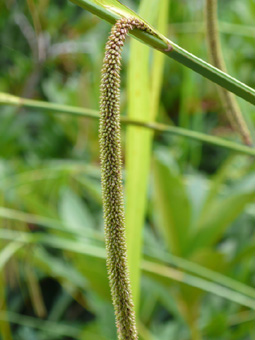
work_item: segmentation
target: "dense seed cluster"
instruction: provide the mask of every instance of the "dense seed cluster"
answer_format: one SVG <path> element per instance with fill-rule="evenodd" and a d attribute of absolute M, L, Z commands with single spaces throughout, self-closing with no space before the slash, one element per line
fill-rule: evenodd
<path fill-rule="evenodd" d="M 105 232 L 107 256 L 107 266 L 113 302 L 115 310 L 118 338 L 122 340 L 132 340 L 137 339 L 137 332 L 135 322 L 135 316 L 131 293 L 127 263 L 127 253 L 125 236 L 124 219 L 123 191 L 121 169 L 120 108 L 120 75 L 121 51 L 128 31 L 136 28 L 147 31 L 151 33 L 144 23 L 135 18 L 128 19 L 124 18 L 118 21 L 112 28 L 110 36 L 106 45 L 105 55 L 103 63 L 101 83 L 101 96 L 100 109 L 101 113 L 100 122 L 100 145 L 101 167 L 102 187 L 104 214 Z"/>

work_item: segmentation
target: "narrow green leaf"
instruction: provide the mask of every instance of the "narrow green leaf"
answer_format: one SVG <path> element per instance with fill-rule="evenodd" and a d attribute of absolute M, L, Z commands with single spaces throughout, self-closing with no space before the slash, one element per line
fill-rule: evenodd
<path fill-rule="evenodd" d="M 61 217 L 64 225 L 72 230 L 81 231 L 84 227 L 84 233 L 88 229 L 93 229 L 94 225 L 94 221 L 90 211 L 86 205 L 82 201 L 79 196 L 77 196 L 70 188 L 65 188 L 62 193 L 60 200 L 60 206 L 59 208 Z"/>
<path fill-rule="evenodd" d="M 232 195 L 226 198 L 217 200 L 211 204 L 203 214 L 202 218 L 198 222 L 197 230 L 196 231 L 191 239 L 190 243 L 189 252 L 197 251 L 197 249 L 204 248 L 211 245 L 221 238 L 226 230 L 235 220 L 243 211 L 246 205 L 254 200 L 254 194 L 249 193 L 247 194 Z"/>
<path fill-rule="evenodd" d="M 145 39 L 145 41 L 149 41 L 159 48 L 163 49 L 167 48 L 167 41 L 165 37 L 164 37 L 148 23 L 142 18 L 133 11 L 121 3 L 117 0 L 74 0 L 70 0 L 79 6 L 88 10 L 94 14 L 111 23 L 114 24 L 116 20 L 122 17 L 126 17 L 127 18 L 131 17 L 135 17 L 144 22 L 149 26 L 152 31 L 153 31 L 154 35 L 145 34 L 138 30 L 134 30 L 133 34 L 140 38 Z"/>
<path fill-rule="evenodd" d="M 158 33 L 156 30 L 152 30 L 155 32 L 155 36 L 143 32 L 139 32 L 139 30 L 135 30 L 131 34 L 137 37 L 150 46 L 159 50 L 160 50 L 168 56 L 188 67 L 212 81 L 218 84 L 233 93 L 251 103 L 255 105 L 255 90 L 227 74 L 216 68 L 199 58 L 193 55 Z M 135 13 L 125 7 L 116 0 L 110 0 L 112 1 L 104 0 L 103 2 L 96 0 L 70 0 L 73 2 L 83 8 L 88 10 L 111 23 L 113 23 L 122 16 L 127 17 L 133 16 L 138 17 Z M 173 49 L 168 49 L 170 45 Z"/>
<path fill-rule="evenodd" d="M 43 216 L 33 215 L 35 214 L 29 214 L 22 211 L 11 209 L 4 207 L 0 207 L 0 217 L 11 220 L 16 221 L 34 224 L 40 225 L 42 227 L 54 231 L 62 231 L 66 233 L 70 234 L 79 238 L 81 237 L 91 239 L 91 238 L 99 240 L 103 240 L 103 235 L 95 230 L 91 230 L 87 228 L 85 229 L 83 225 L 79 225 L 75 224 L 75 230 L 72 225 L 65 224 L 60 221 Z"/>
<path fill-rule="evenodd" d="M 42 294 L 41 288 L 40 286 L 38 277 L 36 275 L 34 270 L 29 263 L 26 263 L 25 267 L 24 265 L 24 270 L 25 278 L 28 290 L 30 297 L 31 304 L 33 308 L 34 312 L 37 317 L 42 318 L 46 317 L 47 313 Z"/>
<path fill-rule="evenodd" d="M 153 249 L 149 248 L 146 254 L 149 258 L 156 259 L 168 264 L 176 266 L 183 270 L 204 278 L 215 283 L 228 287 L 252 298 L 255 298 L 255 290 L 252 288 L 242 283 L 235 280 L 191 261 L 162 252 L 159 252 L 157 248 Z M 82 276 L 71 266 L 67 263 L 50 255 L 41 248 L 39 248 L 34 251 L 34 260 L 37 266 L 50 275 L 54 277 L 68 280 L 72 277 L 72 281 L 78 288 L 83 288 L 87 286 L 86 282 Z M 23 234 L 18 239 L 21 241 L 14 241 L 8 244 L 0 253 L 0 271 L 8 261 L 24 244 L 25 239 L 30 235 L 28 234 Z M 21 221 L 27 222 L 31 221 L 31 215 L 27 214 L 30 220 L 26 220 L 26 214 Z M 254 251 L 254 245 L 251 250 Z M 88 240 L 87 242 L 92 242 Z"/>
<path fill-rule="evenodd" d="M 145 260 L 143 260 L 141 267 L 144 274 L 151 276 L 159 282 L 162 283 L 168 287 L 174 282 L 179 282 L 192 287 L 198 288 L 204 291 L 211 293 L 255 310 L 255 299 L 250 298 L 240 293 L 240 292 L 229 289 L 220 285 L 186 273 L 157 262 Z M 106 257 L 105 249 L 101 246 L 96 246 L 68 240 L 58 237 L 54 237 L 41 234 L 30 234 L 23 232 L 14 232 L 10 230 L 0 230 L 0 239 L 11 240 L 16 237 L 24 235 L 25 236 L 22 243 L 26 244 L 43 245 L 58 249 L 60 249 L 94 258 L 95 261 L 105 261 Z"/>
<path fill-rule="evenodd" d="M 6 299 L 6 291 L 5 286 L 6 288 L 5 276 L 3 271 L 0 271 L 0 283 L 1 281 L 0 288 L 0 293 L 1 311 L 2 315 L 6 317 L 6 304 L 7 306 Z M 4 340 L 13 340 L 11 329 L 10 325 L 8 320 L 2 320 L 0 317 L 0 331 L 1 339 Z"/>
<path fill-rule="evenodd" d="M 148 129 L 171 134 L 188 138 L 201 142 L 224 148 L 232 151 L 249 155 L 255 156 L 255 150 L 249 147 L 220 138 L 203 133 L 173 126 L 169 126 L 164 124 L 151 122 L 144 122 L 137 120 L 131 120 L 125 117 L 121 117 L 121 122 L 125 124 L 137 126 L 144 127 Z M 28 107 L 35 108 L 47 111 L 53 113 L 60 113 L 76 115 L 78 116 L 99 119 L 99 115 L 97 111 L 84 108 L 74 107 L 75 106 L 60 105 L 55 103 L 51 103 L 40 101 L 27 99 L 18 97 L 5 93 L 0 93 L 0 104 Z"/>
<path fill-rule="evenodd" d="M 75 115 L 80 116 L 78 115 L 94 118 L 98 118 L 99 116 L 98 111 L 90 109 L 86 109 L 82 108 L 69 106 L 67 105 L 63 105 L 56 103 L 49 103 L 47 102 L 30 99 L 19 97 L 6 93 L 0 92 L 0 103 L 2 104 L 15 106 L 20 107 L 28 107 L 40 109 L 46 111 L 52 112 L 67 113 L 71 113 Z"/>
<path fill-rule="evenodd" d="M 22 243 L 15 241 L 13 241 L 6 245 L 6 247 L 1 250 L 0 255 L 0 271 L 1 271 L 9 260 L 23 245 Z"/>
<path fill-rule="evenodd" d="M 77 339 L 81 331 L 78 327 L 72 326 L 65 323 L 58 323 L 46 320 L 40 320 L 40 319 L 23 315 L 9 311 L 7 312 L 2 312 L 1 310 L 0 315 L 0 320 L 3 322 L 8 322 L 24 326 L 26 327 L 35 328 L 45 332 L 48 332 L 53 334 L 57 334 L 61 336 L 66 337 L 67 336 L 72 338 Z M 10 338 L 8 339 L 5 340 L 10 340 Z"/>
<path fill-rule="evenodd" d="M 177 255 L 183 254 L 187 241 L 191 217 L 191 209 L 189 199 L 183 183 L 178 174 L 176 174 L 165 164 L 160 159 L 155 159 L 154 164 L 155 188 L 155 202 L 159 216 L 159 227 L 161 230 L 169 250 L 173 253 Z"/>
<path fill-rule="evenodd" d="M 157 117 L 157 114 L 159 110 L 159 104 L 161 92 L 163 77 L 164 64 L 165 60 L 164 55 L 157 50 L 153 50 L 153 59 L 151 69 L 151 86 L 150 115 L 150 121 L 155 121 Z M 159 6 L 156 2 L 156 6 L 158 6 L 157 27 L 159 31 L 163 34 L 167 33 L 168 25 L 168 21 L 169 9 L 171 0 L 161 0 Z"/>
<path fill-rule="evenodd" d="M 207 280 L 239 292 L 251 298 L 255 299 L 255 289 L 242 282 L 240 282 L 219 272 L 192 261 L 179 257 L 160 251 L 160 253 L 158 249 L 154 249 L 148 248 L 148 251 L 146 251 L 146 258 L 159 261 L 163 261 L 166 264 L 173 265 L 182 270 L 186 272 L 203 278 Z M 215 255 L 212 251 L 212 257 L 215 263 Z M 203 258 L 208 264 L 207 258 Z M 214 265 L 218 265 L 217 261 Z"/>
<path fill-rule="evenodd" d="M 140 272 L 140 268 L 142 237 L 142 230 L 144 222 L 146 206 L 147 188 L 150 167 L 151 149 L 153 136 L 152 131 L 139 127 L 131 127 L 127 128 L 126 143 L 126 168 L 127 172 L 126 187 L 126 195 L 127 199 L 126 208 L 126 227 L 128 251 L 128 258 L 130 270 L 130 276 L 134 301 L 136 308 L 139 306 Z M 163 68 L 163 60 L 158 55 L 154 54 L 151 79 L 153 80 L 151 85 L 149 69 L 149 51 L 148 47 L 135 40 L 131 40 L 131 45 L 130 60 L 129 64 L 128 87 L 129 100 L 128 105 L 128 116 L 130 119 L 148 122 L 155 119 L 158 108 L 158 100 L 161 88 L 161 83 Z M 152 22 L 156 12 L 159 17 L 164 9 L 165 15 L 161 17 L 161 28 L 165 30 L 167 21 L 167 0 L 161 0 L 159 8 L 154 0 L 147 1 L 145 0 L 141 2 L 140 11 L 141 15 Z"/>
<path fill-rule="evenodd" d="M 142 239 L 142 229 L 144 221 L 146 202 L 146 198 L 151 140 L 151 132 L 143 128 L 131 126 L 127 128 L 126 139 L 126 180 L 125 184 L 126 202 L 126 231 L 128 255 L 128 259 L 130 274 L 130 278 L 133 295 L 134 305 L 138 311 L 139 306 L 140 272 L 140 263 Z M 130 44 L 130 58 L 128 72 L 128 117 L 134 120 L 148 121 L 149 117 L 148 113 L 150 108 L 149 103 L 150 96 L 149 87 L 149 48 L 133 39 Z M 152 9 L 153 1 L 149 1 L 147 6 L 146 1 L 141 1 L 140 12 L 145 17 L 153 13 Z"/>
<path fill-rule="evenodd" d="M 159 282 L 169 285 L 173 281 L 181 282 L 186 284 L 192 287 L 195 287 L 207 292 L 209 292 L 227 299 L 255 310 L 254 299 L 249 298 L 244 296 L 238 292 L 235 292 L 219 285 L 202 279 L 172 268 L 163 265 L 155 262 L 150 262 L 144 260 L 142 264 L 142 268 L 144 273 L 152 277 Z"/>

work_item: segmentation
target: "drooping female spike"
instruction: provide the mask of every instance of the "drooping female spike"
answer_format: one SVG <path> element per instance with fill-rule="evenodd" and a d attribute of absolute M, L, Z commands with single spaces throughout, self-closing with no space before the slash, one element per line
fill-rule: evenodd
<path fill-rule="evenodd" d="M 100 127 L 99 133 L 100 139 L 101 175 L 104 215 L 106 247 L 107 253 L 107 266 L 112 298 L 115 311 L 117 329 L 119 340 L 133 340 L 137 339 L 137 333 L 135 321 L 135 315 L 131 292 L 127 262 L 127 251 L 125 235 L 123 195 L 122 177 L 121 170 L 122 162 L 121 164 L 120 110 L 120 73 L 121 51 L 128 31 L 137 28 L 152 33 L 150 29 L 142 22 L 135 18 L 121 18 L 113 27 L 106 46 L 101 78 Z"/>

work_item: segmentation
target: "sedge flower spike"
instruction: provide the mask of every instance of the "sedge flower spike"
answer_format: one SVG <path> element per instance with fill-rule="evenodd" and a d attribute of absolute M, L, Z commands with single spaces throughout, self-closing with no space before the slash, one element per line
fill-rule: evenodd
<path fill-rule="evenodd" d="M 121 51 L 128 31 L 137 28 L 152 33 L 145 23 L 135 18 L 122 18 L 116 22 L 111 31 L 106 47 L 102 70 L 101 80 L 100 123 L 99 133 L 100 143 L 101 173 L 101 180 L 103 200 L 105 232 L 105 237 L 107 256 L 107 267 L 112 298 L 115 311 L 117 331 L 119 340 L 137 340 L 137 335 L 134 307 L 132 298 L 127 261 L 127 249 L 125 235 L 124 212 L 122 177 L 121 169 L 122 165 L 121 156 L 120 117 L 120 77 Z"/>

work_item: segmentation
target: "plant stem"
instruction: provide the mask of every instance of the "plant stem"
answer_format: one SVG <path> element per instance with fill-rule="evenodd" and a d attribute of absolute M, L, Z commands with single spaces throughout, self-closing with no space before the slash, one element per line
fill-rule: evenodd
<path fill-rule="evenodd" d="M 240 144 L 221 138 L 203 133 L 182 128 L 174 126 L 171 126 L 160 123 L 148 122 L 144 122 L 131 120 L 125 117 L 120 117 L 122 124 L 127 124 L 139 126 L 161 132 L 168 133 L 179 136 L 192 139 L 196 141 L 224 148 L 235 152 L 244 154 L 252 156 L 255 156 L 255 150 L 251 148 L 244 145 Z M 68 114 L 83 117 L 99 119 L 99 115 L 97 110 L 76 107 L 74 106 L 62 105 L 55 103 L 46 102 L 35 100 L 17 97 L 6 93 L 0 93 L 0 104 L 13 106 L 20 107 L 24 107 L 33 108 L 41 110 L 51 112 L 49 113 Z"/>
<path fill-rule="evenodd" d="M 209 51 L 212 62 L 215 66 L 225 72 L 227 72 L 222 52 L 219 33 L 217 15 L 217 0 L 206 0 L 205 13 L 205 17 L 207 32 L 207 38 Z M 226 112 L 229 121 L 234 130 L 238 132 L 242 137 L 244 143 L 248 145 L 252 145 L 252 141 L 250 133 L 234 95 L 223 88 L 219 88 L 219 92 L 221 100 Z"/>
<path fill-rule="evenodd" d="M 163 53 L 184 65 L 228 90 L 234 93 L 238 96 L 255 105 L 255 90 L 206 62 L 185 50 L 162 35 L 152 28 L 152 30 L 155 35 L 148 34 L 140 30 L 134 30 L 132 34 L 148 45 L 159 50 Z M 139 18 L 136 13 L 132 11 L 117 1 L 113 1 L 115 5 L 111 6 L 107 5 L 106 2 L 101 1 L 83 0 L 69 0 L 72 2 L 83 8 L 88 10 L 103 19 L 111 23 L 113 23 L 121 17 L 125 17 L 127 18 L 134 17 Z M 170 45 L 173 49 L 168 49 Z M 139 20 L 144 21 L 141 18 Z"/>

